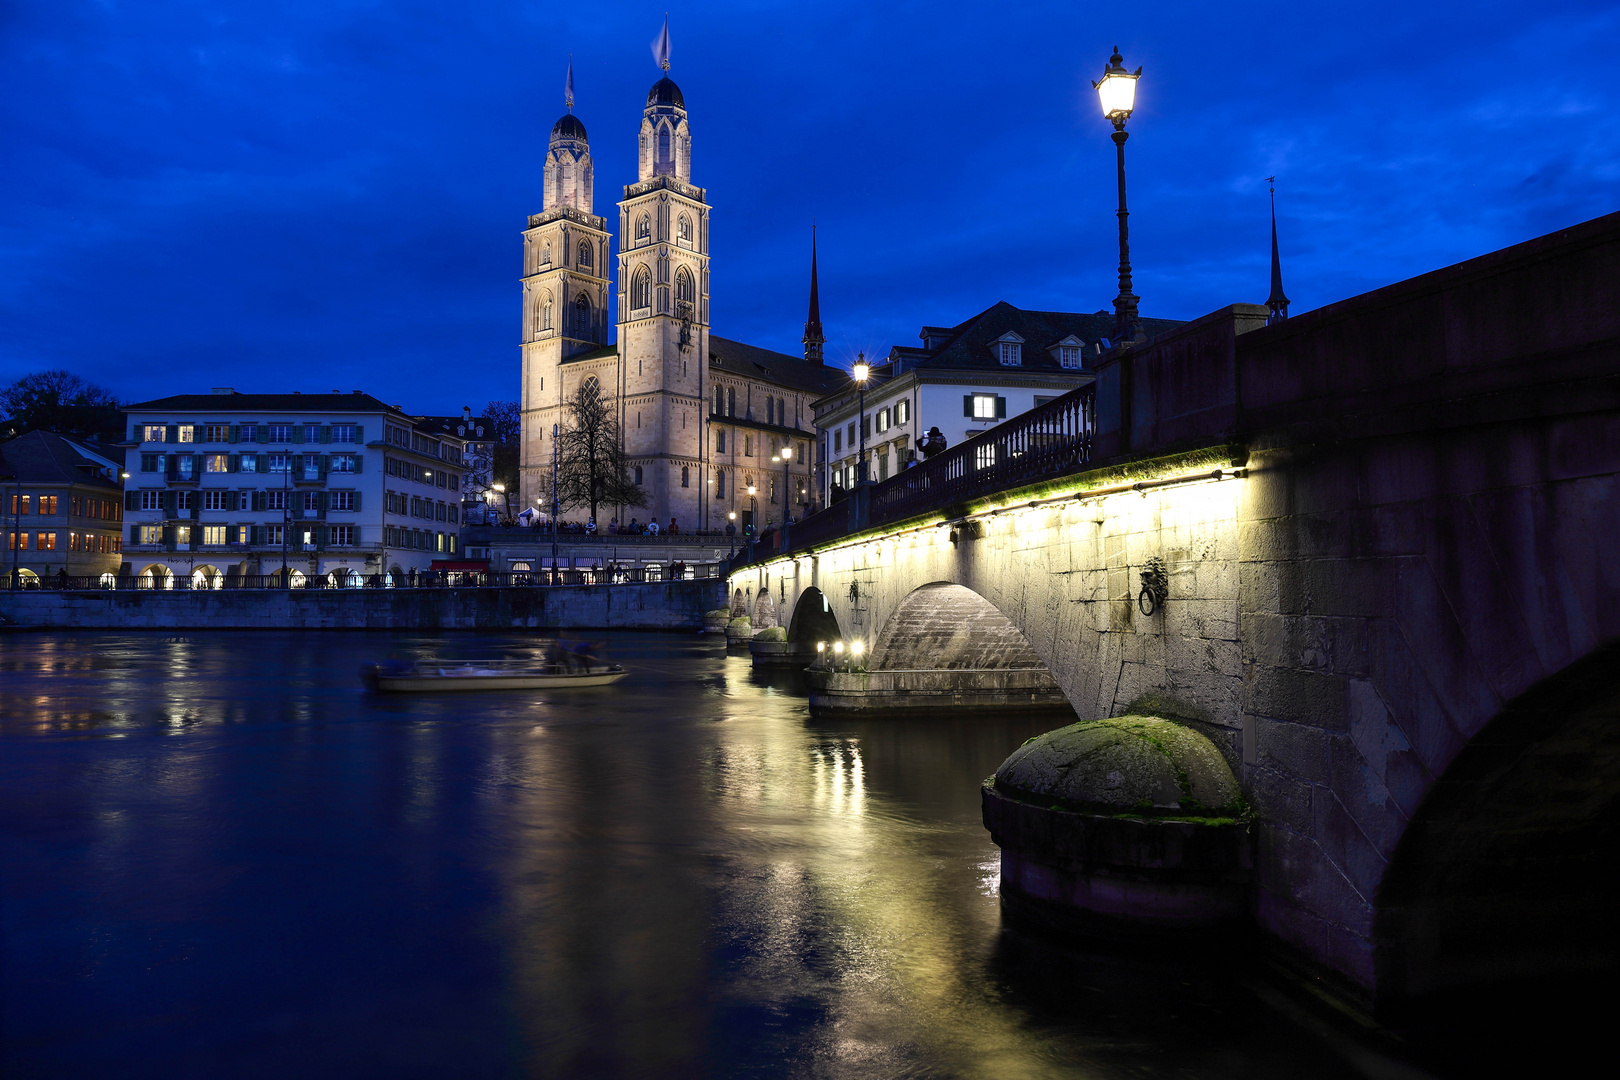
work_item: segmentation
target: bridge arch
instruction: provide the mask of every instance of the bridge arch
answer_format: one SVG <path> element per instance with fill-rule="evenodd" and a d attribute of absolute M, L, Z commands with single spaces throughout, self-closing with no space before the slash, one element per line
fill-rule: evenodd
<path fill-rule="evenodd" d="M 965 586 L 942 580 L 919 586 L 904 597 L 886 619 L 872 647 L 869 667 L 875 670 L 965 669 L 986 670 L 1050 670 L 1045 660 L 1037 654 L 1026 636 L 1008 617 L 977 592 Z"/>
<path fill-rule="evenodd" d="M 1432 787 L 1396 846 L 1378 889 L 1375 930 L 1378 995 L 1386 1011 L 1419 1029 L 1441 1030 L 1457 1019 L 1445 1011 L 1465 1007 L 1471 1014 L 1468 1028 L 1476 1031 L 1481 1009 L 1506 1022 L 1530 1008 L 1577 1014 L 1589 989 L 1578 977 L 1598 977 L 1607 985 L 1620 965 L 1620 936 L 1607 876 L 1593 871 L 1620 847 L 1620 643 L 1613 643 L 1544 680 L 1515 700 L 1468 742 Z"/>
<path fill-rule="evenodd" d="M 842 639 L 843 632 L 827 598 L 818 587 L 810 586 L 801 591 L 787 624 L 788 642 L 813 646 L 818 642 L 830 642 Z"/>

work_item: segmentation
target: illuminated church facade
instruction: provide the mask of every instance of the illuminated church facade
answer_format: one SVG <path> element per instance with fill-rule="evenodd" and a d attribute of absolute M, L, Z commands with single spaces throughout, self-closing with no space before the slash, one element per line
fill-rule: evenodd
<path fill-rule="evenodd" d="M 814 294 L 801 358 L 713 336 L 710 323 L 710 210 L 705 190 L 692 182 L 692 134 L 682 91 L 666 74 L 649 91 L 638 135 L 638 176 L 618 204 L 616 267 L 609 221 L 594 210 L 593 168 L 586 128 L 570 109 L 551 130 L 545 162 L 541 212 L 530 216 L 523 234 L 522 430 L 521 483 L 524 506 L 550 509 L 554 432 L 569 425 L 566 403 L 584 381 L 594 379 L 618 419 L 631 477 L 648 496 L 645 508 L 606 507 L 603 517 L 666 523 L 675 517 L 684 531 L 765 525 L 806 514 L 815 498 L 815 431 L 810 404 L 849 376 L 822 363 L 822 336 Z M 609 311 L 616 309 L 615 335 L 610 336 Z"/>

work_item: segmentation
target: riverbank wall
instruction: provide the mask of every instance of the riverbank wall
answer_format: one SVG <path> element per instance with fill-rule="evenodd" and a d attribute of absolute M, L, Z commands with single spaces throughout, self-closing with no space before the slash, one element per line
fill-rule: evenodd
<path fill-rule="evenodd" d="M 442 630 L 557 629 L 702 630 L 705 612 L 726 604 L 725 582 L 716 580 L 555 587 L 277 590 L 109 590 L 0 592 L 0 621 L 23 629 L 431 629 Z"/>

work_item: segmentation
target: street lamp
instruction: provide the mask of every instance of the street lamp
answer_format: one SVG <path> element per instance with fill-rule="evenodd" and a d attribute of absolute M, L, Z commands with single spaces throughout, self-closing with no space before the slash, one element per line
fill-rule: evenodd
<path fill-rule="evenodd" d="M 1137 82 L 1142 72 L 1140 67 L 1133 73 L 1125 70 L 1122 58 L 1116 46 L 1101 80 L 1093 83 L 1098 93 L 1104 116 L 1111 121 L 1115 129 L 1112 136 L 1117 152 L 1118 209 L 1120 259 L 1119 264 L 1119 292 L 1115 300 L 1115 343 L 1134 340 L 1138 333 L 1138 297 L 1133 294 L 1128 249 L 1127 211 L 1124 148 L 1128 135 L 1124 127 L 1133 109 Z"/>
<path fill-rule="evenodd" d="M 757 512 L 756 485 L 749 483 L 746 490 L 750 498 L 750 517 L 746 527 L 748 538 L 748 554 L 749 562 L 752 563 L 754 555 L 754 544 L 758 529 L 757 520 Z"/>
<path fill-rule="evenodd" d="M 870 374 L 870 366 L 864 359 L 864 353 L 858 353 L 858 359 L 852 367 L 852 376 L 858 387 L 859 407 L 858 429 L 859 433 L 859 453 L 857 471 L 857 483 L 864 483 L 867 479 L 867 465 L 865 455 L 866 429 L 864 418 L 864 389 Z"/>
<path fill-rule="evenodd" d="M 733 557 L 735 553 L 735 524 L 736 514 L 734 510 L 728 513 L 728 539 L 730 543 L 730 553 Z"/>

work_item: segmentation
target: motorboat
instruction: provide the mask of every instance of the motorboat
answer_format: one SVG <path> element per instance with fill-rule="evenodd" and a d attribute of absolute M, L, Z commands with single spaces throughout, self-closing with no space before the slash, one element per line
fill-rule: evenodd
<path fill-rule="evenodd" d="M 395 661 L 361 666 L 361 681 L 370 689 L 385 692 L 432 692 L 596 687 L 610 685 L 630 674 L 623 666 L 577 662 L 573 663 L 527 659 L 505 659 L 449 662 L 409 662 Z"/>

